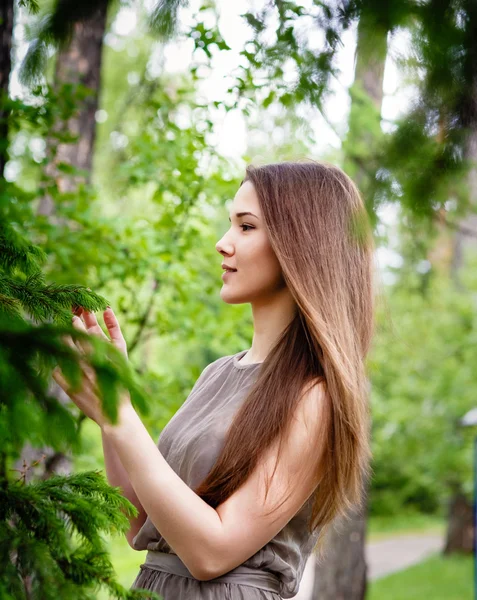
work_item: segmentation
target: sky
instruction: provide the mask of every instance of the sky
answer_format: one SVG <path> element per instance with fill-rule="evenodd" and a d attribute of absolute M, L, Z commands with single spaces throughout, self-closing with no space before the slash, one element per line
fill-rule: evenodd
<path fill-rule="evenodd" d="M 232 81 L 231 72 L 241 61 L 240 53 L 250 35 L 250 29 L 240 14 L 263 6 L 265 0 L 216 0 L 219 15 L 218 28 L 231 50 L 214 53 L 212 70 L 199 89 L 199 93 L 208 101 L 225 98 L 226 91 Z M 338 78 L 332 80 L 332 94 L 324 106 L 331 128 L 316 109 L 311 115 L 309 121 L 315 134 L 316 144 L 312 149 L 313 157 L 318 158 L 325 155 L 330 149 L 339 148 L 341 143 L 333 128 L 344 135 L 350 104 L 348 89 L 354 80 L 356 33 L 355 27 L 347 32 L 342 39 L 343 44 L 338 53 Z M 381 126 L 384 131 L 391 131 L 393 120 L 406 110 L 413 95 L 413 89 L 404 85 L 395 60 L 407 52 L 408 42 L 405 32 L 397 32 L 389 41 L 389 47 L 384 76 L 384 95 Z M 215 141 L 217 149 L 221 154 L 240 163 L 246 148 L 248 132 L 245 119 L 238 109 L 215 114 Z M 382 273 L 383 283 L 392 282 L 394 276 L 386 270 L 388 266 L 398 267 L 401 263 L 401 257 L 394 249 L 398 241 L 393 234 L 396 215 L 396 206 L 383 206 L 380 212 L 381 232 L 386 231 L 391 238 L 386 248 L 378 248 L 376 254 L 377 266 Z M 169 42 L 166 46 L 158 44 L 158 51 L 162 54 L 151 61 L 151 66 L 173 73 L 186 72 L 192 62 L 193 41 L 189 40 L 182 42 Z M 119 43 L 120 38 L 133 34 L 137 24 L 135 7 L 122 7 L 112 25 L 111 33 L 106 36 L 105 43 L 112 45 Z M 16 46 L 17 66 L 23 57 L 27 47 L 22 23 L 20 18 L 14 34 Z M 191 0 L 186 8 L 181 8 L 180 21 L 186 26 L 191 23 L 194 13 L 200 5 L 200 0 Z M 12 74 L 10 85 L 12 96 L 24 95 L 15 70 Z M 14 179 L 15 173 L 15 164 L 8 165 L 7 173 Z M 102 121 L 108 117 L 101 109 L 97 114 L 97 120 Z M 150 8 L 156 0 L 145 0 L 145 8 Z M 128 79 L 133 85 L 136 73 L 129 73 Z M 41 140 L 37 140 L 38 152 L 42 153 L 43 145 Z M 301 4 L 306 7 L 313 0 L 302 0 Z M 200 52 L 195 52 L 194 61 L 200 60 Z M 121 140 L 111 139 L 112 143 L 121 143 Z"/>

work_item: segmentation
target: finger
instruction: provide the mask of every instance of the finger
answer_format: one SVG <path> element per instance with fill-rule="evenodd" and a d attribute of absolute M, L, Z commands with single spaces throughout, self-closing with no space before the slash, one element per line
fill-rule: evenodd
<path fill-rule="evenodd" d="M 73 305 L 72 307 L 72 311 L 74 315 L 80 316 L 82 311 L 83 310 L 81 306 Z"/>
<path fill-rule="evenodd" d="M 99 336 L 109 341 L 109 339 L 98 322 L 96 316 L 93 312 L 83 311 L 82 316 L 85 326 L 88 332 Z"/>
<path fill-rule="evenodd" d="M 80 331 L 87 333 L 87 329 L 81 318 L 77 317 L 73 317 L 72 323 L 74 328 Z M 86 341 L 82 340 L 75 340 L 75 342 L 82 351 L 86 353 L 90 353 L 92 348 L 90 344 Z"/>
<path fill-rule="evenodd" d="M 103 314 L 104 320 L 110 336 L 111 340 L 114 344 L 119 349 L 127 356 L 127 350 L 126 343 L 124 338 L 118 321 L 112 309 L 109 307 Z"/>

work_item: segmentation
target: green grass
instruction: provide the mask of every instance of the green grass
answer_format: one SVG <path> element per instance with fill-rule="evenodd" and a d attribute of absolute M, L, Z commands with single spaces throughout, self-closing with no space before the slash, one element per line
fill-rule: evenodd
<path fill-rule="evenodd" d="M 369 583 L 366 600 L 416 600 L 420 599 L 433 600 L 473 600 L 473 561 L 472 556 L 463 556 L 453 555 L 446 557 L 436 554 L 418 564 L 401 571 Z"/>

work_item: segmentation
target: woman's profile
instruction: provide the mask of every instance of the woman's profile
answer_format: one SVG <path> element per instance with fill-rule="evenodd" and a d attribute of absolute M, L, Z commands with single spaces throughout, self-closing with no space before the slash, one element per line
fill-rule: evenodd
<path fill-rule="evenodd" d="M 102 428 L 106 468 L 111 485 L 121 485 L 140 512 L 127 536 L 132 548 L 149 551 L 131 588 L 152 590 L 167 600 L 276 600 L 296 596 L 308 556 L 315 550 L 326 552 L 326 529 L 336 517 L 344 517 L 361 504 L 370 469 L 369 410 L 365 361 L 372 339 L 374 323 L 374 243 L 364 204 L 353 182 L 338 166 L 309 160 L 249 167 L 230 207 L 230 226 L 216 245 L 224 271 L 220 297 L 228 304 L 250 303 L 253 317 L 253 339 L 250 349 L 216 359 L 203 370 L 184 403 L 161 433 L 153 458 L 151 439 L 142 442 L 141 424 Z M 91 314 L 84 321 L 93 324 Z"/>

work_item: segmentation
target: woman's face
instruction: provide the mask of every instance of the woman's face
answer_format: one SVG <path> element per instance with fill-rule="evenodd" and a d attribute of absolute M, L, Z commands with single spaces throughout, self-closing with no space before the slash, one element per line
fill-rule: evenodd
<path fill-rule="evenodd" d="M 237 192 L 230 208 L 229 220 L 231 224 L 229 229 L 216 245 L 216 249 L 223 257 L 222 262 L 237 270 L 224 276 L 220 296 L 226 303 L 237 304 L 248 302 L 267 301 L 277 292 L 285 286 L 279 263 L 271 247 L 266 231 L 254 185 L 249 181 L 245 181 Z M 236 216 L 241 212 L 253 213 L 248 215 Z"/>

